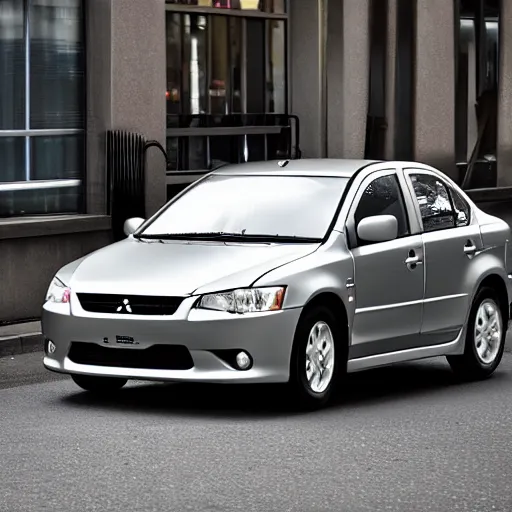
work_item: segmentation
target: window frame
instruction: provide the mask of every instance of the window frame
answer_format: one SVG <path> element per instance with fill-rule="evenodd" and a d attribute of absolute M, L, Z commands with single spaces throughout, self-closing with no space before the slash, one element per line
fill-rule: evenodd
<path fill-rule="evenodd" d="M 83 160 L 83 172 L 80 179 L 67 179 L 35 180 L 31 179 L 32 169 L 32 154 L 31 139 L 35 137 L 42 137 L 80 135 L 83 140 L 84 148 L 87 144 L 87 131 L 85 126 L 81 128 L 55 129 L 30 129 L 31 100 L 31 56 L 30 45 L 31 41 L 30 26 L 30 12 L 31 0 L 23 0 L 23 22 L 24 26 L 23 41 L 25 56 L 24 70 L 25 74 L 25 111 L 24 115 L 25 125 L 23 129 L 0 130 L 0 138 L 25 138 L 24 154 L 25 158 L 25 181 L 16 181 L 0 182 L 0 193 L 7 192 L 69 188 L 81 187 L 83 192 L 86 184 L 87 152 L 84 151 Z M 87 52 L 85 8 L 85 0 L 81 0 L 80 5 L 82 16 L 80 29 L 84 50 L 83 68 L 84 72 L 84 89 L 86 84 L 87 68 L 86 56 Z M 81 198 L 77 215 L 86 211 L 86 193 L 81 193 Z M 85 116 L 87 112 L 87 95 L 83 94 L 80 102 Z"/>
<path fill-rule="evenodd" d="M 441 176 L 438 173 L 425 169 L 409 167 L 403 170 L 404 172 L 412 199 L 422 234 L 433 233 L 465 226 L 457 226 L 456 223 L 456 216 L 452 193 L 452 186 Z M 430 176 L 441 182 L 441 183 L 446 189 L 452 211 L 453 225 L 451 226 L 433 230 L 426 230 L 424 224 L 420 206 L 415 192 L 411 177 L 411 175 L 422 175 L 420 174 Z M 464 202 L 468 205 L 470 212 L 470 220 L 472 217 L 471 206 L 464 200 Z M 468 225 L 470 225 L 470 221 L 468 218 Z"/>
<path fill-rule="evenodd" d="M 290 0 L 285 0 L 285 13 L 272 13 L 256 10 L 231 9 L 215 7 L 207 7 L 195 5 L 173 4 L 166 2 L 165 7 L 166 11 L 169 11 L 181 13 L 195 13 L 203 15 L 207 15 L 211 14 L 218 15 L 235 16 L 249 18 L 257 18 L 270 19 L 285 20 L 289 20 L 290 4 Z"/>
<path fill-rule="evenodd" d="M 355 214 L 359 206 L 361 199 L 369 185 L 377 179 L 390 176 L 394 176 L 398 185 L 400 198 L 402 203 L 407 229 L 407 234 L 396 238 L 399 239 L 406 238 L 415 235 L 411 219 L 411 213 L 408 206 L 406 198 L 406 191 L 403 183 L 400 177 L 400 170 L 396 168 L 389 168 L 376 171 L 371 173 L 363 179 L 359 185 L 355 194 L 347 216 L 346 226 L 347 240 L 350 249 L 385 243 L 388 242 L 370 242 L 362 244 L 358 243 L 357 228 L 355 220 Z"/>

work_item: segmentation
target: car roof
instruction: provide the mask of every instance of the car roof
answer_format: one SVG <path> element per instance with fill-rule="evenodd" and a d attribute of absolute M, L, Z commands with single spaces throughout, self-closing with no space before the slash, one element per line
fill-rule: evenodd
<path fill-rule="evenodd" d="M 287 160 L 277 160 L 227 165 L 213 172 L 216 175 L 263 175 L 294 176 L 315 176 L 338 177 L 350 178 L 362 168 L 380 162 L 375 160 L 353 159 L 318 158 L 308 158 L 310 159 Z"/>

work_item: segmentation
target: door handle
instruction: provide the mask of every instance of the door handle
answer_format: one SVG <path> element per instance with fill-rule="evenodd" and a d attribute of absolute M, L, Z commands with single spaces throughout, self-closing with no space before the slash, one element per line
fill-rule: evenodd
<path fill-rule="evenodd" d="M 467 256 L 473 256 L 477 252 L 477 248 L 473 243 L 472 241 L 468 240 L 465 245 L 464 247 L 464 251 Z"/>
<path fill-rule="evenodd" d="M 414 250 L 410 250 L 408 258 L 405 260 L 405 264 L 408 266 L 409 270 L 414 270 L 417 266 L 422 264 L 423 262 L 420 257 L 416 254 Z"/>
<path fill-rule="evenodd" d="M 416 264 L 416 265 L 421 263 L 421 261 L 418 256 L 414 256 L 412 257 L 408 257 L 405 262 L 407 265 L 411 265 Z"/>

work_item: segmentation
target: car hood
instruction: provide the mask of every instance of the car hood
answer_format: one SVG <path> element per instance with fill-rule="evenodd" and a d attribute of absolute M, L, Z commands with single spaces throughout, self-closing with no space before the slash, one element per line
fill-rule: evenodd
<path fill-rule="evenodd" d="M 240 244 L 213 242 L 145 242 L 128 239 L 102 249 L 80 260 L 70 279 L 69 285 L 75 293 L 93 293 L 170 296 L 184 296 L 250 286 L 262 275 L 278 267 L 312 253 L 318 248 L 319 244 Z"/>

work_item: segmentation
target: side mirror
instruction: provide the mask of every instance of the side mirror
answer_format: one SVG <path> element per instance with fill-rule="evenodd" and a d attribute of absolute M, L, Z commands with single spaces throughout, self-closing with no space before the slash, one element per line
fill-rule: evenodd
<path fill-rule="evenodd" d="M 396 239 L 398 235 L 398 223 L 396 217 L 389 215 L 379 215 L 365 218 L 361 220 L 357 228 L 358 237 L 363 240 L 369 242 L 383 242 Z"/>
<path fill-rule="evenodd" d="M 145 219 L 141 218 L 131 218 L 127 220 L 126 220 L 124 224 L 124 228 L 123 229 L 126 236 L 129 236 L 133 234 L 145 221 Z"/>

